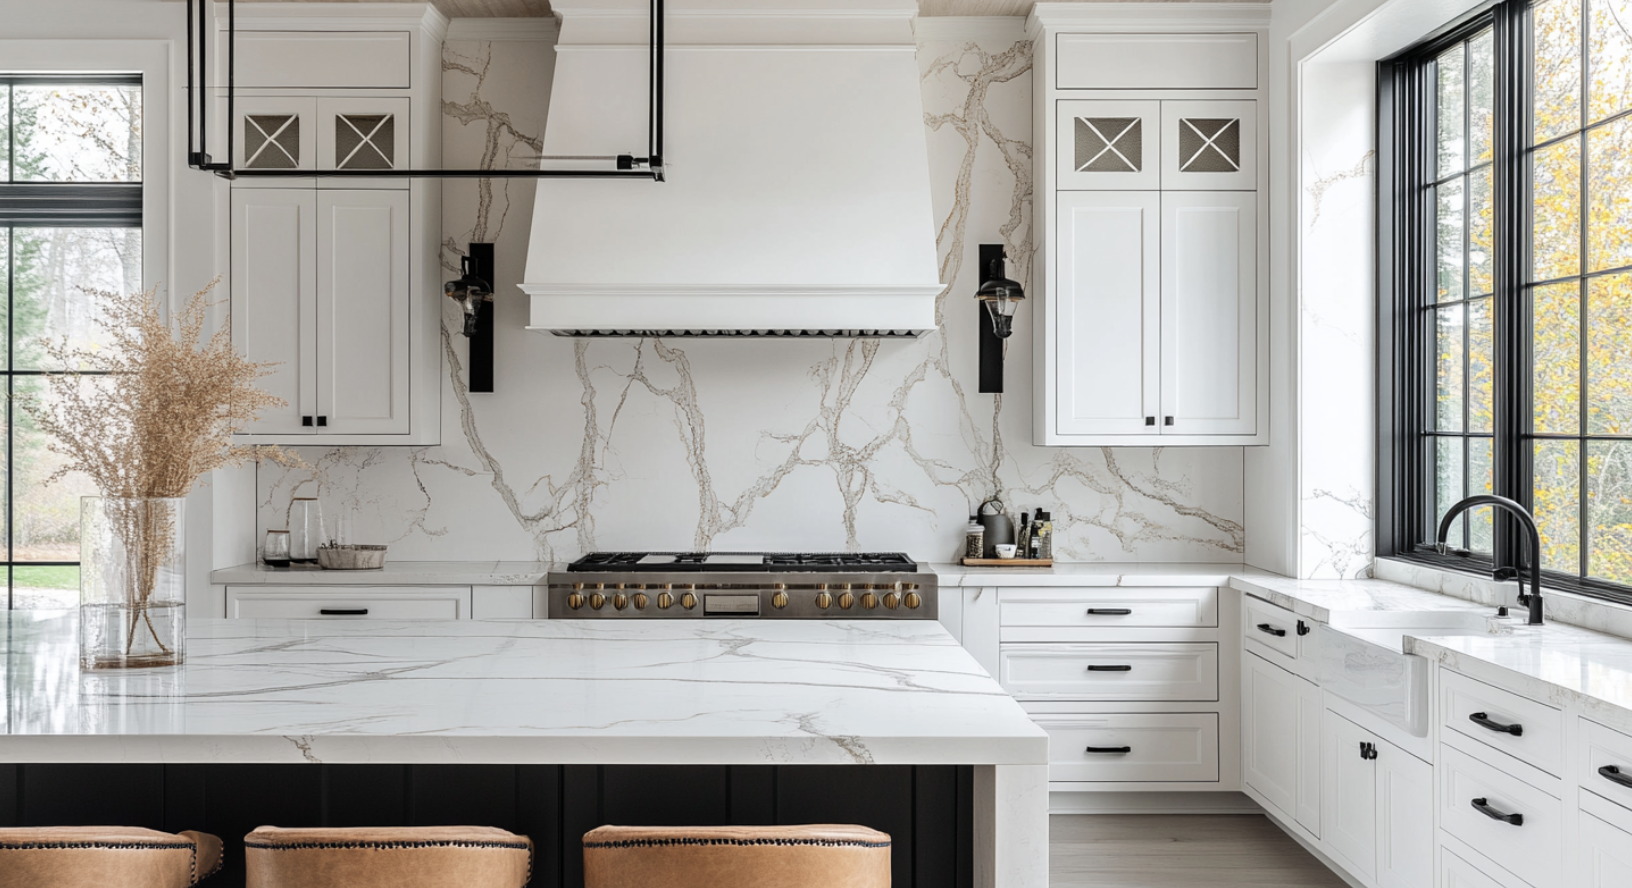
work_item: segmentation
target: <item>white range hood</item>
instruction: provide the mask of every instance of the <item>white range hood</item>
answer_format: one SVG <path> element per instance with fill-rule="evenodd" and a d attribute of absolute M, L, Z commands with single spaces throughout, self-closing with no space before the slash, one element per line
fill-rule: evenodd
<path fill-rule="evenodd" d="M 539 179 L 523 290 L 531 298 L 531 329 L 563 335 L 915 335 L 935 328 L 935 299 L 940 292 L 922 105 L 912 29 L 915 0 L 671 0 L 667 6 L 665 181 Z M 548 157 L 647 153 L 647 0 L 565 0 L 553 6 L 563 21 L 542 153 Z"/>

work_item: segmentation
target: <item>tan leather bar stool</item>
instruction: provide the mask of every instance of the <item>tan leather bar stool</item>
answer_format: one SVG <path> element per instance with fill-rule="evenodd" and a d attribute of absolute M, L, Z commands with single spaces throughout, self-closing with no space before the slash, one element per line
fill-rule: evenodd
<path fill-rule="evenodd" d="M 854 824 L 758 827 L 598 827 L 583 838 L 585 888 L 889 888 L 891 882 L 890 835 Z"/>
<path fill-rule="evenodd" d="M 524 888 L 530 877 L 532 846 L 530 839 L 495 828 L 454 826 L 445 827 L 347 828 L 295 828 L 259 827 L 245 837 L 247 888 Z"/>
<path fill-rule="evenodd" d="M 221 868 L 222 841 L 213 835 L 189 831 L 175 834 L 140 828 L 115 827 L 0 828 L 0 888 L 188 888 Z"/>

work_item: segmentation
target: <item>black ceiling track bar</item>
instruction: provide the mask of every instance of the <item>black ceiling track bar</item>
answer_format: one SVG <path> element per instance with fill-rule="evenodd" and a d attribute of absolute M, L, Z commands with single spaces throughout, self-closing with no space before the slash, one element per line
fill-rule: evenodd
<path fill-rule="evenodd" d="M 588 178 L 664 181 L 663 152 L 665 0 L 651 0 L 648 57 L 649 75 L 647 156 L 618 155 L 605 158 L 616 163 L 615 170 L 503 169 L 292 170 L 288 169 L 236 169 L 233 164 L 235 153 L 235 100 L 236 0 L 226 0 L 227 9 L 226 162 L 215 161 L 209 152 L 208 135 L 209 76 L 208 45 L 214 33 L 210 20 L 210 0 L 188 0 L 187 54 L 188 122 L 187 160 L 190 168 L 211 172 L 225 178 L 301 178 L 334 177 L 369 179 L 440 178 Z"/>

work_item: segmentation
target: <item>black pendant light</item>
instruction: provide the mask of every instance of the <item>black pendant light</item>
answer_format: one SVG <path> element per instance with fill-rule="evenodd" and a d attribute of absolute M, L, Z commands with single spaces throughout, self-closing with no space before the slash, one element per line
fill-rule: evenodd
<path fill-rule="evenodd" d="M 979 261 L 983 280 L 975 294 L 980 306 L 979 334 L 980 340 L 980 393 L 1000 393 L 1004 392 L 1003 375 L 1004 342 L 1012 335 L 1014 318 L 1019 305 L 1026 297 L 1019 283 L 1006 277 L 1004 246 L 983 243 L 979 248 Z"/>

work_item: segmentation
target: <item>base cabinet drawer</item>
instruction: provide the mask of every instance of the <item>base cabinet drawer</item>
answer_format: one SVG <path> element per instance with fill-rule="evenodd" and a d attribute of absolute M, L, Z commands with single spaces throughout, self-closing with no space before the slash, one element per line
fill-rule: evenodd
<path fill-rule="evenodd" d="M 1005 630 L 1027 628 L 1051 630 L 1142 628 L 1209 628 L 1218 626 L 1218 592 L 1216 588 L 1111 587 L 1105 588 L 1032 589 L 1004 589 L 999 622 Z"/>
<path fill-rule="evenodd" d="M 1441 721 L 1444 727 L 1513 756 L 1551 775 L 1563 777 L 1563 713 L 1559 710 L 1448 670 L 1441 670 Z"/>
<path fill-rule="evenodd" d="M 1562 801 L 1451 746 L 1441 744 L 1438 766 L 1440 828 L 1536 888 L 1554 888 L 1561 885 L 1563 818 Z"/>
<path fill-rule="evenodd" d="M 434 620 L 462 620 L 471 618 L 471 593 L 469 587 L 374 587 L 306 589 L 249 589 L 229 586 L 227 590 L 227 616 L 231 618 Z"/>
<path fill-rule="evenodd" d="M 1055 782 L 1217 782 L 1219 771 L 1218 715 L 1214 713 L 1143 713 L 1129 714 L 1034 716 L 1034 721 L 1048 733 L 1050 741 L 1050 781 Z"/>
<path fill-rule="evenodd" d="M 1481 861 L 1483 868 L 1471 863 L 1452 851 L 1442 848 L 1440 856 L 1440 873 L 1439 888 L 1527 888 L 1504 874 L 1504 879 L 1499 880 L 1486 872 L 1501 872 L 1500 868 L 1492 866 L 1488 861 Z"/>
<path fill-rule="evenodd" d="M 1578 779 L 1581 787 L 1632 810 L 1632 737 L 1585 719 L 1580 719 L 1582 753 L 1577 759 L 1579 768 Z"/>
<path fill-rule="evenodd" d="M 1004 688 L 1020 700 L 1137 701 L 1216 701 L 1218 697 L 1218 645 L 1214 643 L 1105 643 L 1053 645 L 1004 645 L 1000 655 L 1000 681 Z"/>
<path fill-rule="evenodd" d="M 1270 651 L 1295 661 L 1299 658 L 1299 620 L 1294 613 L 1278 606 L 1250 596 L 1243 596 L 1242 629 L 1244 638 L 1257 642 Z"/>

